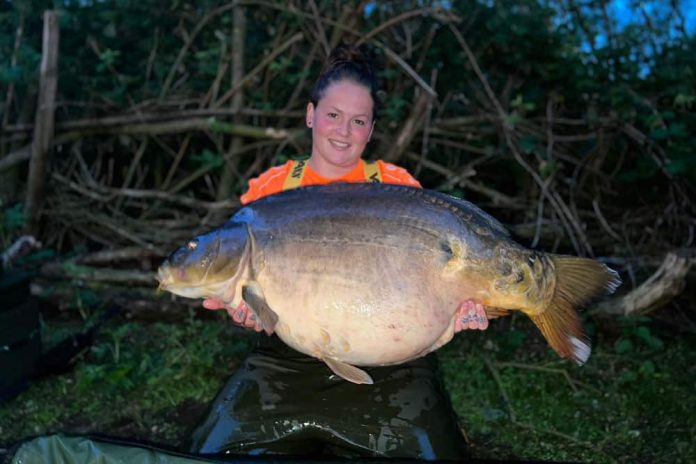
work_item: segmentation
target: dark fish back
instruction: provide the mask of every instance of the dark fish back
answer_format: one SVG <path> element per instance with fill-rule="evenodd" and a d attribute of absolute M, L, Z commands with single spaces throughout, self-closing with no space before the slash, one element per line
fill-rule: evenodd
<path fill-rule="evenodd" d="M 405 220 L 428 220 L 435 216 L 442 219 L 455 229 L 467 228 L 474 231 L 479 235 L 509 238 L 510 234 L 501 223 L 472 203 L 440 192 L 400 185 L 377 183 L 332 183 L 332 184 L 309 186 L 286 191 L 260 199 L 248 205 L 252 210 L 258 211 L 259 215 L 250 215 L 257 221 L 259 216 L 271 219 L 274 223 L 284 221 L 284 217 L 294 222 L 298 220 L 319 217 L 332 210 L 333 214 L 344 212 L 348 217 L 358 209 L 365 214 L 383 215 L 385 217 L 401 217 Z M 248 222 L 250 214 L 242 209 L 238 215 L 243 222 Z M 286 214 L 292 210 L 292 219 Z M 447 224 L 438 224 L 447 228 Z"/>

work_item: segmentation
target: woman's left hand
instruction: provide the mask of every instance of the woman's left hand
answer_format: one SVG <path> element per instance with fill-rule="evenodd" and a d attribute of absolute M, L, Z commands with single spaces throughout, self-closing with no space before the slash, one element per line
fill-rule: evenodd
<path fill-rule="evenodd" d="M 462 302 L 457 309 L 457 312 L 455 318 L 455 333 L 465 330 L 485 330 L 488 326 L 488 319 L 483 305 L 477 300 L 470 299 Z"/>
<path fill-rule="evenodd" d="M 225 309 L 228 313 L 234 323 L 239 326 L 259 332 L 263 330 L 262 326 L 259 320 L 257 320 L 254 314 L 244 301 L 241 301 L 239 305 L 235 308 L 227 306 L 221 301 L 214 299 L 205 299 L 203 302 L 203 307 L 210 310 L 214 310 Z"/>

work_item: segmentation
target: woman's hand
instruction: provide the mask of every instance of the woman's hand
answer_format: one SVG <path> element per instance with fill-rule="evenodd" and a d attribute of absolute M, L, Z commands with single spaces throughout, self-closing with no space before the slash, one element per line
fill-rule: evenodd
<path fill-rule="evenodd" d="M 203 307 L 210 310 L 214 310 L 225 309 L 228 313 L 236 325 L 259 332 L 263 330 L 260 321 L 257 320 L 254 314 L 244 301 L 241 301 L 237 308 L 228 307 L 221 301 L 213 299 L 205 299 L 203 302 Z"/>
<path fill-rule="evenodd" d="M 479 302 L 473 299 L 469 299 L 462 302 L 457 309 L 457 312 L 455 322 L 455 333 L 465 330 L 485 330 L 488 326 L 488 319 L 483 305 Z"/>

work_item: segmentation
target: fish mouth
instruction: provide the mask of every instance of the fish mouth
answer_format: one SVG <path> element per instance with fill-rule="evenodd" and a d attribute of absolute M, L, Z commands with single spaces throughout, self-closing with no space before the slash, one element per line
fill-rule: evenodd
<path fill-rule="evenodd" d="M 169 267 L 166 263 L 159 267 L 156 278 L 159 283 L 158 290 L 167 290 L 170 285 L 171 285 L 172 281 L 172 275 Z"/>

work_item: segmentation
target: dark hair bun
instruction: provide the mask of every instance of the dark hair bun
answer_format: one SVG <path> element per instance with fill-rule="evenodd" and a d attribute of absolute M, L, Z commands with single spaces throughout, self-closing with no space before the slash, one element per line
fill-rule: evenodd
<path fill-rule="evenodd" d="M 374 74 L 373 68 L 372 57 L 368 49 L 363 45 L 359 46 L 345 45 L 346 44 L 338 46 L 331 51 L 327 59 L 327 61 L 322 74 L 334 68 L 344 65 L 350 65 L 362 67 L 369 73 Z"/>

